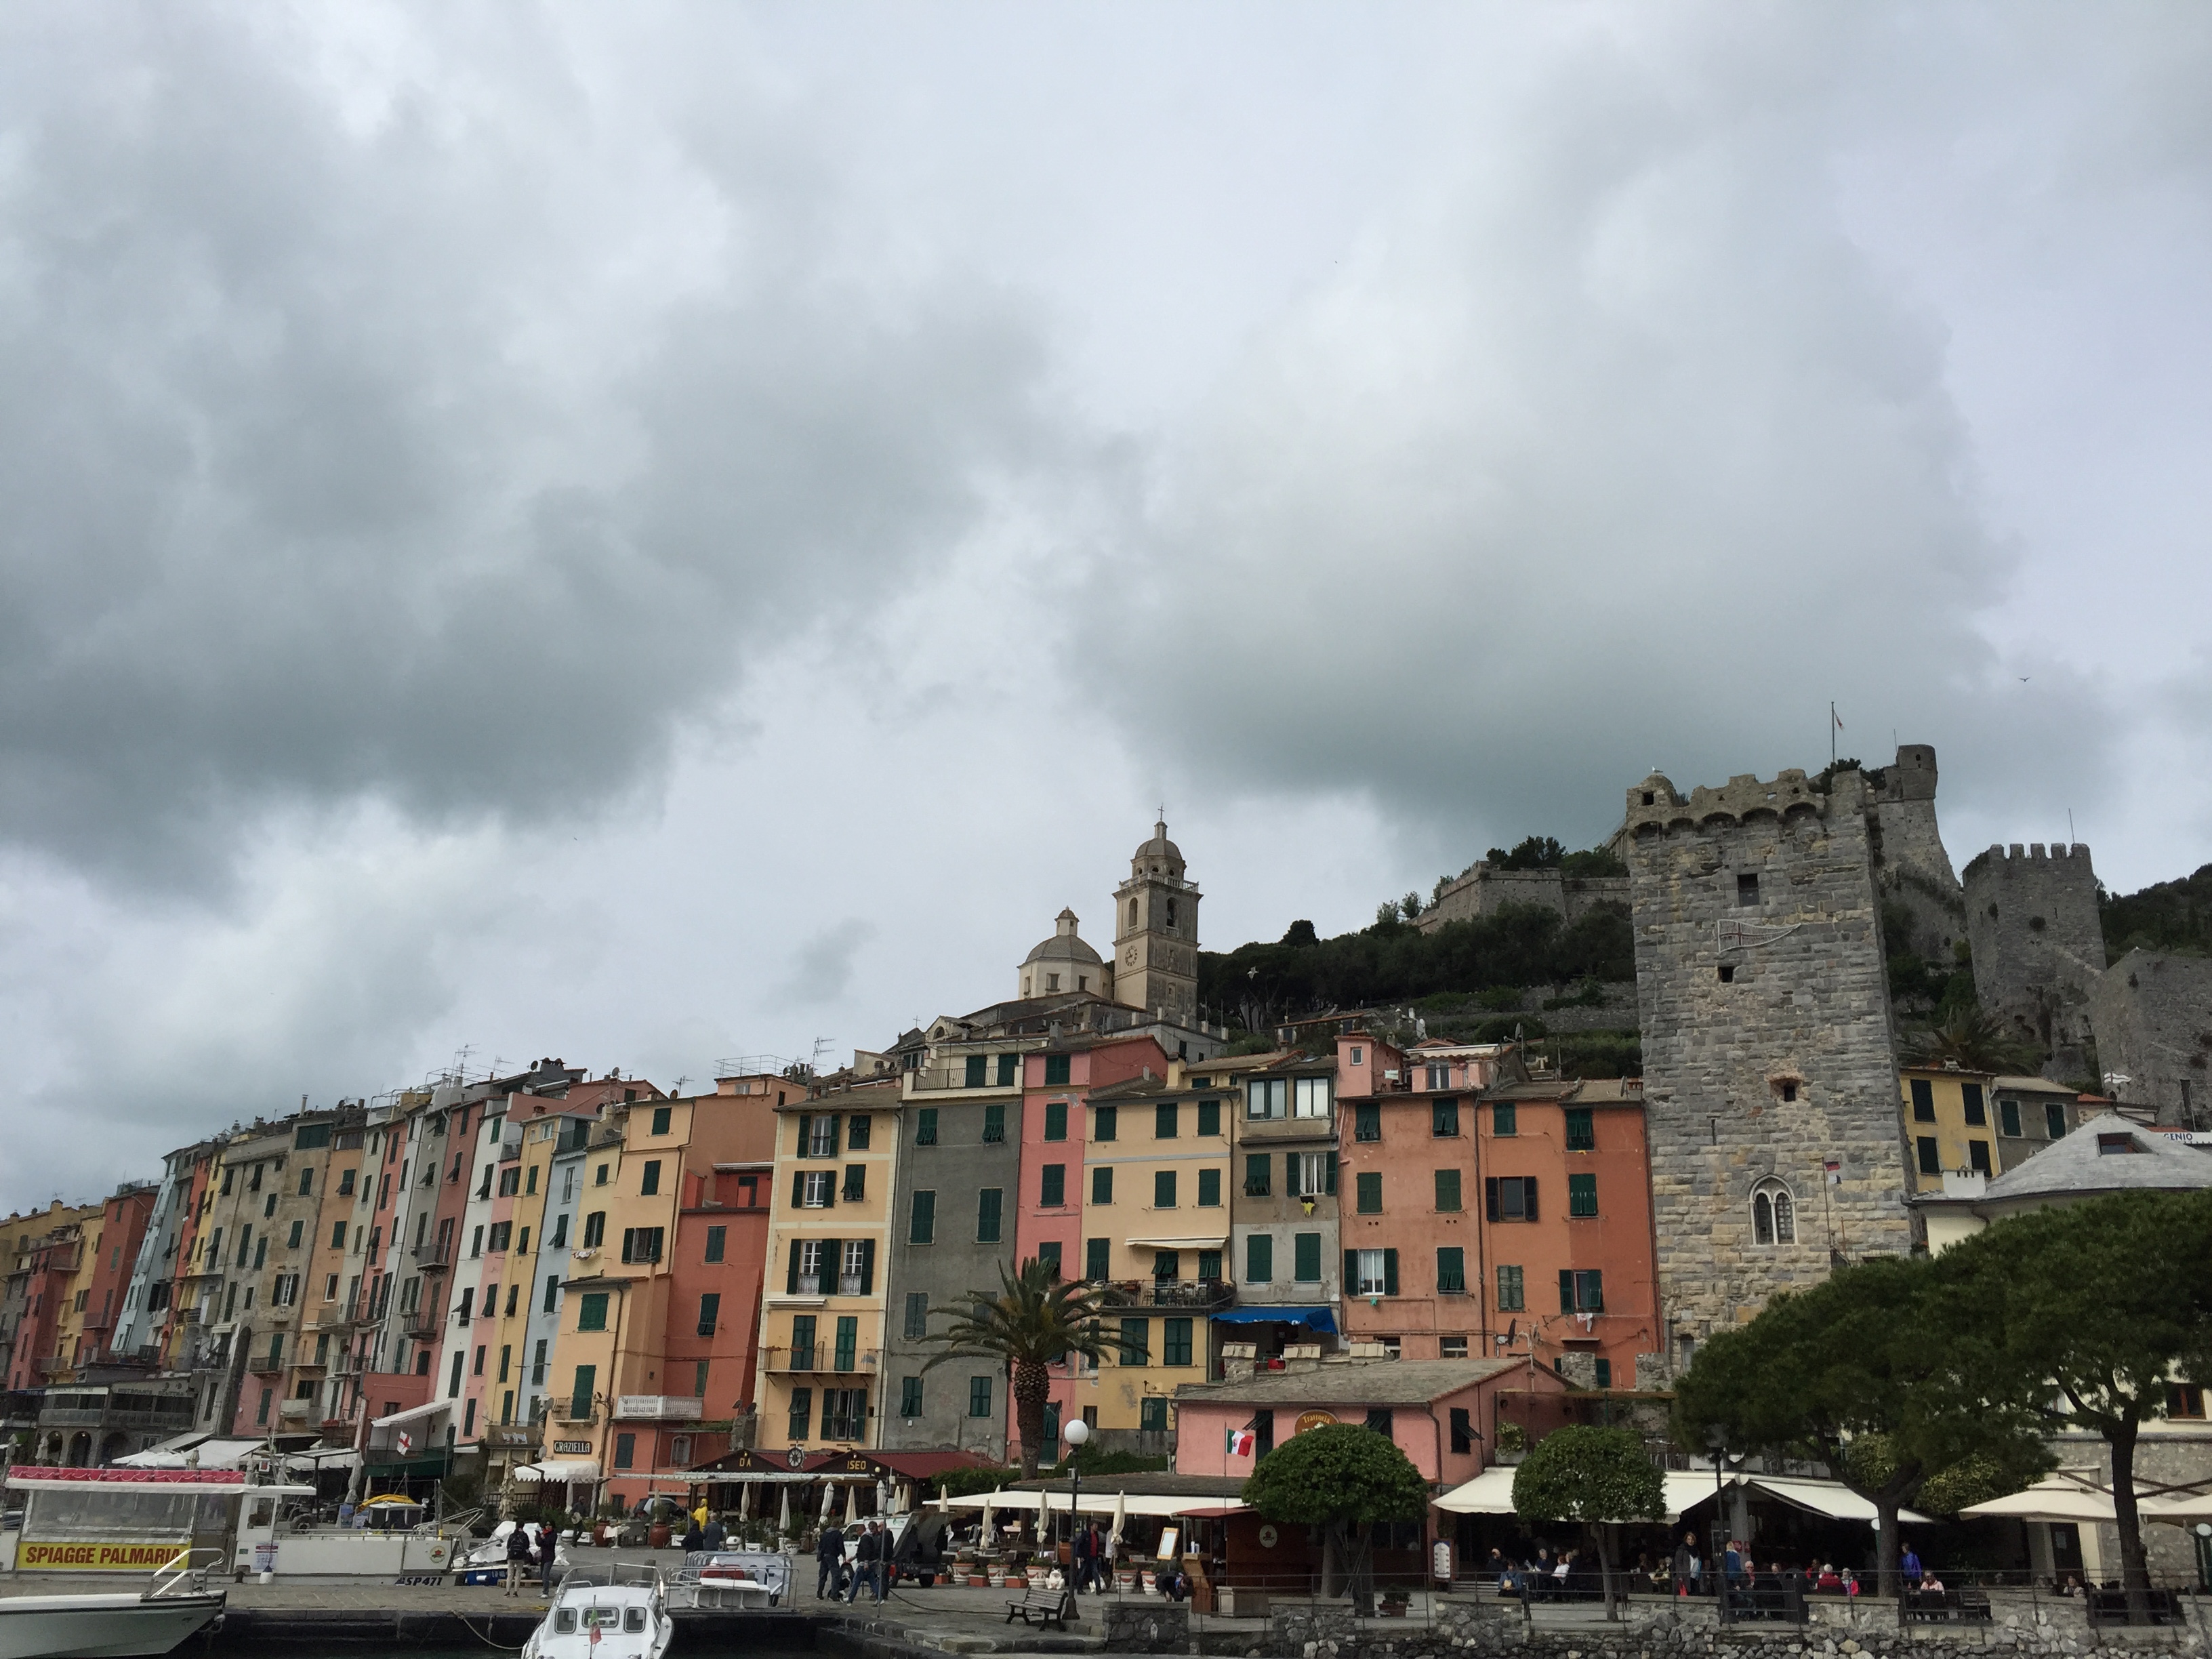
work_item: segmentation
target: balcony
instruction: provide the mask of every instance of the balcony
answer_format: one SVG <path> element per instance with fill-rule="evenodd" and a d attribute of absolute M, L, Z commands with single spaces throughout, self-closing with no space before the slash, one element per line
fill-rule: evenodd
<path fill-rule="evenodd" d="M 96 1312 L 88 1312 L 83 1322 L 82 1328 L 88 1332 L 108 1330 L 112 1328 L 114 1322 L 112 1311 L 109 1310 L 102 1310 Z"/>
<path fill-rule="evenodd" d="M 832 1274 L 799 1274 L 796 1279 L 796 1294 L 803 1296 L 825 1296 L 833 1295 L 858 1296 L 861 1294 L 861 1276 L 856 1273 Z"/>
<path fill-rule="evenodd" d="M 424 1342 L 436 1340 L 441 1334 L 441 1322 L 437 1315 L 428 1310 L 418 1310 L 403 1313 L 400 1317 L 402 1335 L 410 1341 Z"/>
<path fill-rule="evenodd" d="M 312 1399 L 292 1398 L 283 1401 L 280 1404 L 280 1418 L 286 1422 L 306 1421 L 310 1414 L 319 1409 L 317 1402 Z"/>
<path fill-rule="evenodd" d="M 33 1362 L 33 1368 L 37 1374 L 46 1376 L 65 1375 L 75 1368 L 73 1363 L 62 1356 L 38 1356 Z"/>
<path fill-rule="evenodd" d="M 771 1347 L 767 1350 L 767 1370 L 775 1373 L 835 1375 L 875 1371 L 879 1364 L 879 1350 L 846 1350 L 841 1354 L 831 1343 L 818 1342 L 785 1348 Z"/>
<path fill-rule="evenodd" d="M 615 1414 L 617 1420 L 654 1420 L 696 1422 L 705 1417 L 705 1400 L 696 1396 L 617 1396 Z"/>
<path fill-rule="evenodd" d="M 1012 1081 L 999 1082 L 995 1057 L 980 1081 L 969 1081 L 964 1063 L 959 1061 L 918 1069 L 908 1073 L 908 1093 L 957 1091 L 970 1092 L 996 1092 L 1012 1096 L 1020 1091 L 1018 1066 Z"/>
<path fill-rule="evenodd" d="M 453 1258 L 453 1240 L 428 1241 L 410 1248 L 410 1255 L 418 1268 L 424 1272 L 444 1272 L 450 1269 Z"/>
<path fill-rule="evenodd" d="M 1243 1118 L 1238 1124 L 1238 1139 L 1243 1145 L 1272 1144 L 1279 1142 L 1322 1139 L 1334 1140 L 1337 1128 L 1333 1113 L 1328 1115 L 1261 1119 Z"/>
<path fill-rule="evenodd" d="M 1234 1282 L 1224 1279 L 1151 1279 L 1106 1281 L 1109 1307 L 1200 1311 L 1218 1310 L 1234 1305 L 1237 1297 Z"/>

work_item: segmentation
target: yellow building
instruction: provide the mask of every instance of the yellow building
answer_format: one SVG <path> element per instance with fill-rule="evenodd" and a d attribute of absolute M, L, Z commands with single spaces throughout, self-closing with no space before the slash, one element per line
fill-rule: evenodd
<path fill-rule="evenodd" d="M 1941 1193 L 1945 1172 L 1979 1174 L 1986 1177 L 1996 1174 L 1995 1129 L 1990 1117 L 1992 1073 L 1967 1072 L 1953 1067 L 1900 1067 L 1900 1099 L 1909 1152 L 1909 1176 L 1914 1194 Z"/>
<path fill-rule="evenodd" d="M 902 1079 L 895 1074 L 807 1091 L 778 1104 L 759 1367 L 755 1391 L 759 1413 L 759 1445 L 765 1449 L 880 1445 L 878 1389 L 884 1340 L 890 1208 L 903 1121 Z"/>
<path fill-rule="evenodd" d="M 1224 1267 L 1230 1234 L 1231 1089 L 1198 1086 L 1184 1061 L 1170 1060 L 1164 1078 L 1144 1077 L 1091 1091 L 1091 1133 L 1083 1149 L 1082 1215 L 1085 1279 L 1109 1284 L 1123 1307 L 1109 1325 L 1122 1340 L 1118 1353 L 1091 1374 L 1087 1368 L 1074 1397 L 1097 1428 L 1143 1450 L 1164 1449 L 1170 1425 L 1170 1402 L 1178 1385 L 1206 1382 L 1212 1373 L 1209 1316 L 1234 1299 Z"/>

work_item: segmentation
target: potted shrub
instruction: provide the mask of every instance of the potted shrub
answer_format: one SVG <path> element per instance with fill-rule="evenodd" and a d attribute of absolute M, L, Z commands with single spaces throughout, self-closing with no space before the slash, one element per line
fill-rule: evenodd
<path fill-rule="evenodd" d="M 1378 1609 L 1382 1617 L 1405 1617 L 1408 1610 L 1409 1600 L 1406 1592 L 1400 1589 L 1382 1591 L 1380 1598 Z"/>
<path fill-rule="evenodd" d="M 1517 1465 L 1524 1460 L 1528 1450 L 1528 1442 L 1525 1431 L 1520 1425 L 1509 1422 L 1499 1422 L 1496 1426 L 1496 1462 L 1502 1466 Z"/>

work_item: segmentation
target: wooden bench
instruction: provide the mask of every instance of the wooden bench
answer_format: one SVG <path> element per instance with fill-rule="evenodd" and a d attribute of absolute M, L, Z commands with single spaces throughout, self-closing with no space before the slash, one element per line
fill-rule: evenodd
<path fill-rule="evenodd" d="M 1066 1632 L 1069 1598 L 1066 1589 L 1038 1586 L 1029 1589 L 1018 1601 L 1009 1601 L 1006 1622 L 1011 1623 L 1018 1615 L 1026 1627 L 1033 1613 L 1038 1614 L 1042 1626 L 1049 1631 L 1056 1623 L 1062 1632 Z"/>

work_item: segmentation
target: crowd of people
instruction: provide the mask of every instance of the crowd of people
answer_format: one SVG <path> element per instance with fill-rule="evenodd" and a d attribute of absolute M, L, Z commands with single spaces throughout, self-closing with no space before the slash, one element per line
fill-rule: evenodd
<path fill-rule="evenodd" d="M 1858 1595 L 1862 1590 L 1856 1572 L 1826 1561 L 1754 1560 L 1742 1540 L 1729 1540 L 1717 1562 L 1706 1559 L 1694 1534 L 1685 1533 L 1668 1559 L 1657 1559 L 1650 1550 L 1640 1553 L 1634 1565 L 1621 1570 L 1618 1589 L 1686 1596 L 1712 1596 L 1725 1586 L 1733 1593 Z M 1595 1553 L 1568 1547 L 1556 1553 L 1540 1542 L 1523 1554 L 1493 1547 L 1484 1574 L 1502 1595 L 1540 1601 L 1598 1598 L 1603 1592 L 1601 1565 Z M 1905 1584 L 1941 1591 L 1942 1583 L 1908 1548 L 1900 1565 Z"/>

